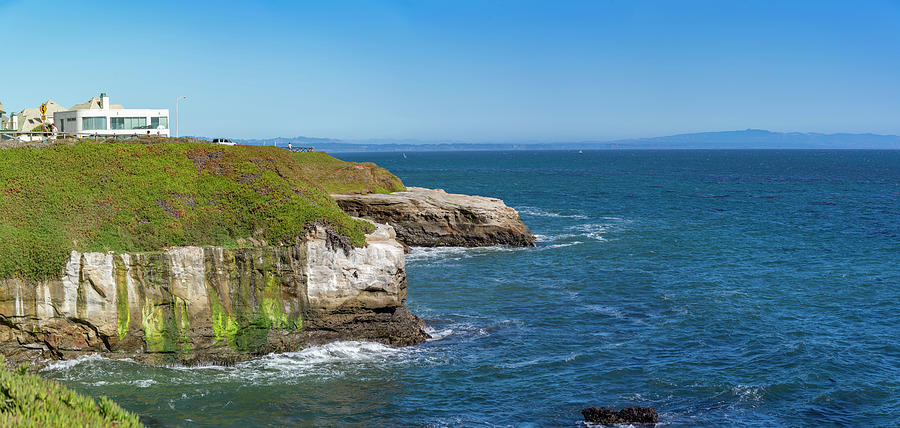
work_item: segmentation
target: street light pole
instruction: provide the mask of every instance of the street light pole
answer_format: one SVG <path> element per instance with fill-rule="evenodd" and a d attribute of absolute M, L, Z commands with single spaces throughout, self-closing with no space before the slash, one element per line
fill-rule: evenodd
<path fill-rule="evenodd" d="M 178 96 L 180 97 L 176 97 L 176 119 L 175 123 L 176 127 L 175 132 L 176 139 L 179 135 L 179 126 L 180 122 L 178 116 L 178 104 L 180 100 L 184 100 L 188 98 L 185 96 Z"/>

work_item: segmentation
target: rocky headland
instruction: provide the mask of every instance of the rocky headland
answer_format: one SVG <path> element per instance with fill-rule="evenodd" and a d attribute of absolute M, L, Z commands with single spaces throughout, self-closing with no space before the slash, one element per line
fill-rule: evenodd
<path fill-rule="evenodd" d="M 405 191 L 386 194 L 331 194 L 341 208 L 349 215 L 391 225 L 395 229 L 399 241 L 408 246 L 454 246 L 473 247 L 497 245 L 524 246 L 534 246 L 535 237 L 519 217 L 517 211 L 509 207 L 500 199 L 478 196 L 451 194 L 439 189 L 430 189 L 408 186 Z"/>
<path fill-rule="evenodd" d="M 240 361 L 271 352 L 285 352 L 337 340 L 374 341 L 394 346 L 416 345 L 427 339 L 424 322 L 407 311 L 405 257 L 408 246 L 534 246 L 534 236 L 512 208 L 495 198 L 451 194 L 437 190 L 403 186 L 399 178 L 374 164 L 344 162 L 322 153 L 293 153 L 272 147 L 218 146 L 171 139 L 151 139 L 137 142 L 68 142 L 38 149 L 10 148 L 0 151 L 0 210 L 5 216 L 0 228 L 0 350 L 8 365 L 24 362 L 40 365 L 49 360 L 95 354 L 156 364 Z"/>
<path fill-rule="evenodd" d="M 231 362 L 338 340 L 373 341 L 396 346 L 417 344 L 427 339 L 423 322 L 407 311 L 404 248 L 389 226 L 347 216 L 328 194 L 339 192 L 371 193 L 404 190 L 401 180 L 376 165 L 345 162 L 322 153 L 296 153 L 273 147 L 221 146 L 174 139 L 149 138 L 130 142 L 65 141 L 39 148 L 12 147 L 0 150 L 0 350 L 9 366 L 24 362 L 38 366 L 50 360 L 94 354 L 153 363 Z"/>

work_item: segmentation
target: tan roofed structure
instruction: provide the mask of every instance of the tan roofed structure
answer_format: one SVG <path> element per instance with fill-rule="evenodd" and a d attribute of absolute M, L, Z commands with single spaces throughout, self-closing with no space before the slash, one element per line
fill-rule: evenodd
<path fill-rule="evenodd" d="M 99 109 L 103 109 L 101 97 L 93 97 L 84 103 L 74 105 L 70 110 L 76 110 Z M 115 104 L 110 104 L 109 109 L 124 109 L 123 105 Z"/>
<path fill-rule="evenodd" d="M 52 123 L 53 119 L 54 113 L 67 110 L 65 108 L 51 100 L 46 101 L 45 121 L 40 120 L 42 115 L 39 107 L 23 109 L 17 116 L 17 126 L 16 130 L 21 131 L 31 131 L 36 127 L 45 123 Z"/>

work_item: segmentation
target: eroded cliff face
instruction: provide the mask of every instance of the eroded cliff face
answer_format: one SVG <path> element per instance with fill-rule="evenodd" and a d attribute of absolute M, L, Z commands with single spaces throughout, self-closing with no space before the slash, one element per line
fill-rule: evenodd
<path fill-rule="evenodd" d="M 0 280 L 0 352 L 14 359 L 71 357 L 89 352 L 128 357 L 149 362 L 235 361 L 270 352 L 288 351 L 333 340 L 371 340 L 393 345 L 408 345 L 424 342 L 423 322 L 405 310 L 406 285 L 403 246 L 396 241 L 392 227 L 380 224 L 367 238 L 367 246 L 360 249 L 341 244 L 341 239 L 320 225 L 290 246 L 269 246 L 239 249 L 180 247 L 149 254 L 72 253 L 60 279 L 33 282 L 17 278 Z"/>
<path fill-rule="evenodd" d="M 496 245 L 534 246 L 534 235 L 520 219 L 518 213 L 499 199 L 485 197 L 446 193 L 442 190 L 413 187 L 407 187 L 407 191 L 388 194 L 344 195 L 331 195 L 341 208 L 350 215 L 388 224 L 394 227 L 399 240 L 409 246 L 459 246 L 472 247 Z"/>

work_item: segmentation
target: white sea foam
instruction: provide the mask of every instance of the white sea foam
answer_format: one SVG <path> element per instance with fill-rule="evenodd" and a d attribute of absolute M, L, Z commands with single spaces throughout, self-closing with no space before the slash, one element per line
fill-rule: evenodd
<path fill-rule="evenodd" d="M 555 248 L 583 243 L 583 240 L 577 238 L 587 238 L 598 241 L 606 241 L 608 236 L 619 232 L 626 228 L 632 221 L 620 217 L 610 216 L 600 218 L 601 222 L 592 222 L 567 226 L 560 230 L 554 231 L 541 231 L 544 233 L 535 235 L 538 247 L 551 248 Z"/>
<path fill-rule="evenodd" d="M 609 229 L 611 227 L 607 224 L 590 223 L 571 227 L 569 229 L 581 232 L 583 236 L 600 241 L 606 241 L 602 234 L 606 233 Z"/>
<path fill-rule="evenodd" d="M 527 206 L 515 208 L 521 214 L 542 217 L 564 218 L 579 219 L 587 219 L 588 217 L 584 215 L 580 214 L 565 214 L 552 212 L 544 210 L 539 208 Z"/>
<path fill-rule="evenodd" d="M 128 367 L 111 364 L 119 361 L 92 355 L 72 360 L 56 362 L 43 370 L 51 378 L 98 387 L 107 387 L 111 385 L 128 385 L 138 388 L 145 388 L 158 384 L 201 385 L 211 383 L 225 383 L 237 381 L 248 384 L 261 385 L 276 383 L 309 382 L 323 382 L 330 378 L 348 376 L 357 376 L 363 371 L 418 361 L 430 361 L 430 358 L 414 348 L 396 348 L 373 342 L 342 341 L 311 347 L 295 352 L 272 354 L 256 359 L 229 366 L 210 364 L 198 366 L 184 366 L 152 367 L 133 362 L 138 367 Z M 452 330 L 438 332 L 439 338 L 449 335 Z M 83 365 L 98 362 L 102 364 Z"/>
<path fill-rule="evenodd" d="M 136 380 L 126 380 L 122 381 L 108 380 L 103 380 L 94 382 L 90 385 L 96 386 L 117 385 L 131 385 L 135 386 L 139 388 L 145 388 L 158 383 L 156 380 L 150 379 L 140 379 Z"/>
<path fill-rule="evenodd" d="M 307 348 L 294 352 L 272 354 L 256 359 L 239 363 L 229 367 L 212 365 L 207 366 L 173 367 L 185 379 L 180 383 L 190 383 L 202 378 L 202 382 L 224 382 L 237 381 L 258 385 L 277 383 L 306 382 L 311 381 L 318 382 L 355 373 L 362 369 L 408 362 L 415 351 L 407 349 L 395 348 L 374 342 L 342 341 Z"/>
<path fill-rule="evenodd" d="M 565 240 L 575 238 L 583 237 L 583 234 L 565 233 L 559 233 L 561 234 L 544 235 L 540 235 L 540 239 L 536 238 L 536 241 L 538 244 L 543 243 L 551 243 Z"/>
<path fill-rule="evenodd" d="M 438 260 L 457 261 L 474 257 L 500 253 L 507 253 L 511 252 L 524 251 L 528 249 L 524 247 L 518 247 L 498 246 L 476 247 L 413 247 L 412 251 L 406 255 L 406 262 L 412 262 Z"/>
<path fill-rule="evenodd" d="M 383 360 L 398 356 L 403 353 L 402 349 L 396 348 L 373 342 L 341 341 L 318 346 L 314 346 L 295 352 L 269 355 L 257 361 L 267 364 L 271 362 L 278 362 L 289 360 L 292 364 L 315 365 L 319 364 L 376 361 Z"/>
<path fill-rule="evenodd" d="M 413 247 L 411 252 L 406 255 L 406 262 L 424 261 L 437 259 L 452 260 L 459 260 L 465 257 L 465 253 L 470 248 L 460 247 Z"/>
<path fill-rule="evenodd" d="M 81 364 L 96 361 L 109 360 L 109 359 L 97 354 L 86 354 L 70 360 L 63 360 L 52 363 L 42 369 L 42 371 L 65 371 L 75 367 Z M 127 359 L 124 361 L 132 361 Z"/>
<path fill-rule="evenodd" d="M 157 383 L 159 383 L 158 382 L 152 379 L 141 379 L 143 380 L 138 380 L 131 382 L 134 385 L 140 388 L 145 388 Z"/>
<path fill-rule="evenodd" d="M 431 337 L 426 341 L 433 342 L 438 341 L 443 339 L 453 334 L 454 330 L 452 329 L 445 329 L 438 331 L 431 327 L 426 327 L 425 330 Z"/>
<path fill-rule="evenodd" d="M 760 386 L 750 385 L 738 385 L 728 391 L 738 397 L 742 401 L 746 401 L 755 402 L 762 401 L 764 392 L 764 387 Z"/>
<path fill-rule="evenodd" d="M 620 310 L 616 308 L 604 305 L 599 305 L 595 304 L 593 305 L 587 305 L 586 308 L 592 312 L 603 314 L 608 316 L 620 319 L 624 318 L 625 314 Z"/>
<path fill-rule="evenodd" d="M 581 241 L 573 241 L 573 242 L 554 244 L 543 247 L 541 248 L 549 248 L 547 249 L 556 248 L 566 247 L 580 244 L 584 243 Z"/>

